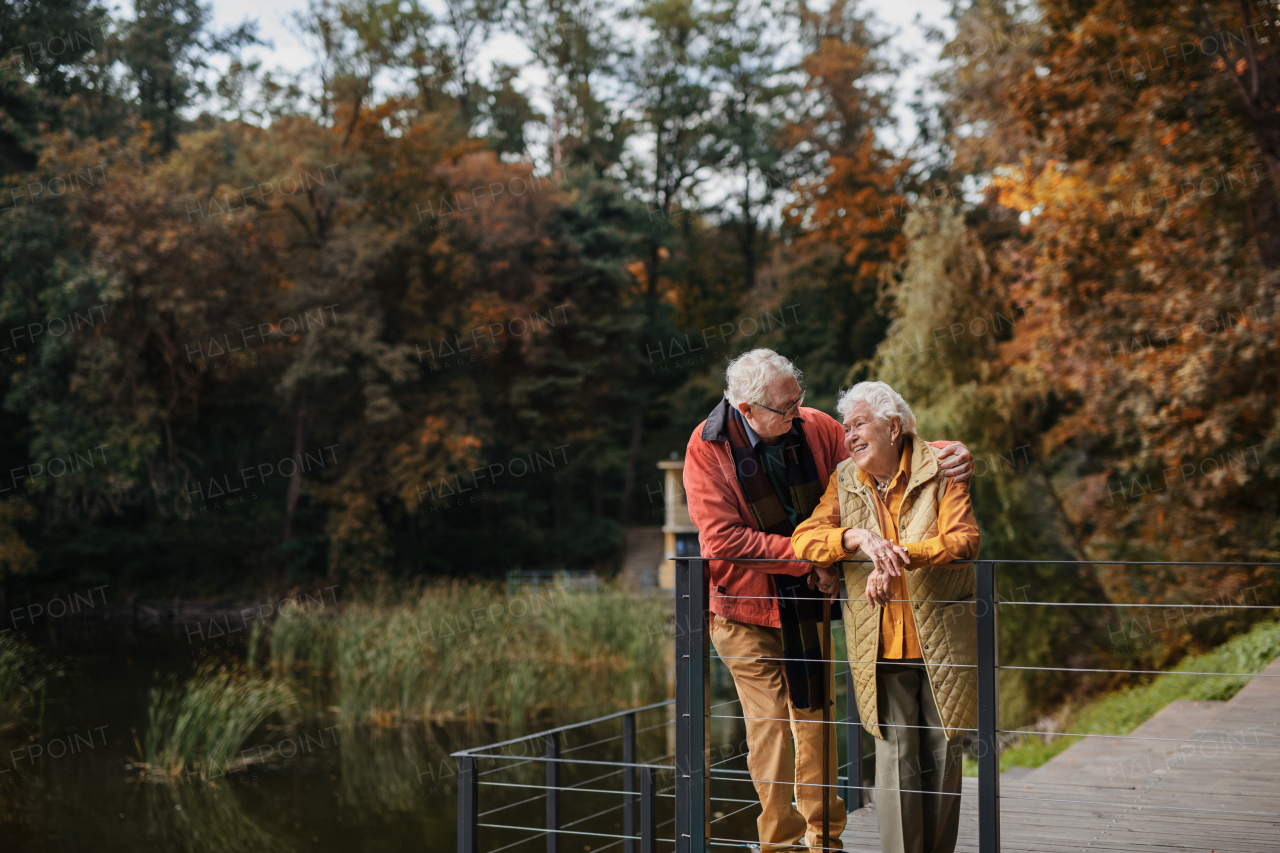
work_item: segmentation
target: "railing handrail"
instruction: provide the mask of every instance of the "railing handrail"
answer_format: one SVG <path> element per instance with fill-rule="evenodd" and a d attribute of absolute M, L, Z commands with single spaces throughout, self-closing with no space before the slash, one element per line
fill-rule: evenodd
<path fill-rule="evenodd" d="M 746 775 L 746 771 L 711 766 L 707 743 L 712 717 L 709 696 L 710 678 L 709 619 L 711 598 L 742 596 L 712 596 L 709 586 L 711 561 L 738 563 L 796 563 L 813 565 L 816 561 L 787 558 L 689 555 L 676 558 L 675 621 L 676 698 L 451 753 L 458 762 L 459 800 L 459 853 L 478 853 L 477 828 L 496 826 L 477 822 L 479 759 L 506 760 L 492 750 L 544 738 L 548 746 L 545 756 L 519 756 L 521 760 L 541 762 L 546 766 L 547 828 L 530 830 L 546 836 L 548 853 L 559 853 L 559 834 L 584 835 L 560 827 L 560 790 L 561 765 L 571 763 L 616 766 L 623 774 L 623 834 L 606 836 L 623 841 L 625 853 L 654 853 L 658 827 L 654 813 L 657 796 L 657 771 L 674 771 L 674 840 L 676 853 L 700 853 L 706 843 L 726 840 L 711 837 L 710 780 Z M 1199 607 L 1203 605 L 1100 602 L 1035 602 L 1001 601 L 996 589 L 996 567 L 1003 565 L 1094 566 L 1280 567 L 1280 561 L 1225 561 L 994 559 L 953 560 L 949 565 L 973 565 L 976 571 L 974 596 L 964 600 L 984 605 L 976 615 L 976 663 L 963 665 L 977 670 L 977 729 L 966 729 L 977 733 L 978 793 L 978 849 L 984 853 L 1000 850 L 1000 800 L 999 755 L 1000 735 L 1018 732 L 998 729 L 998 672 L 1002 669 L 1041 669 L 1000 664 L 996 604 Z M 620 762 L 561 758 L 560 734 L 621 718 L 623 722 L 624 759 Z M 846 719 L 830 723 L 849 728 L 848 762 L 837 767 L 835 787 L 846 803 L 862 807 L 864 790 L 878 790 L 862 785 L 861 725 L 854 696 L 853 665 L 846 667 Z M 675 705 L 675 744 L 674 765 L 646 764 L 635 759 L 636 714 Z M 1185 673 L 1199 675 L 1256 677 L 1258 673 Z M 1170 670 L 1132 670 L 1142 674 L 1161 674 Z M 873 561 L 848 559 L 834 562 L 866 564 Z M 1251 610 L 1280 605 L 1240 605 Z M 1124 737 L 1098 734 L 1092 737 Z"/>
<path fill-rule="evenodd" d="M 984 563 L 1003 564 L 1071 565 L 1197 566 L 1255 566 L 1280 567 L 1280 562 L 1256 561 L 1172 561 L 1062 560 L 1040 559 L 1002 559 L 984 558 L 948 561 L 947 565 L 960 565 Z M 728 556 L 692 556 L 672 558 L 673 561 L 702 559 L 726 562 L 801 563 L 813 564 L 821 561 L 799 559 Z M 872 563 L 872 560 L 861 560 L 843 559 L 831 563 Z"/>
<path fill-rule="evenodd" d="M 958 562 L 989 562 L 995 564 L 1033 564 L 1056 565 L 1060 564 L 1083 565 L 1127 565 L 1140 566 L 1155 565 L 1178 566 L 1257 566 L 1280 567 L 1280 562 L 1255 561 L 1147 561 L 1131 560 L 1127 561 L 1105 560 L 1045 560 L 983 558 L 975 561 L 954 561 Z"/>
<path fill-rule="evenodd" d="M 677 678 L 677 805 L 685 798 L 690 804 L 677 812 L 676 853 L 699 853 L 710 837 L 710 781 L 715 775 L 699 734 L 712 716 L 705 695 L 710 666 L 707 631 L 708 610 L 712 597 L 709 590 L 711 560 L 734 563 L 815 563 L 801 559 L 700 555 L 676 560 Z M 996 568 L 1003 565 L 1097 566 L 1278 567 L 1280 563 L 1267 561 L 1002 560 L 982 558 L 952 562 L 975 566 L 976 637 L 978 805 L 978 849 L 983 853 L 997 853 L 1000 849 L 999 704 L 998 671 L 1023 667 L 1000 666 L 996 605 L 1001 603 L 996 588 Z M 851 739 L 848 780 L 835 786 L 849 792 L 861 791 L 861 754 L 859 734 Z M 850 683 L 847 698 L 846 721 L 837 725 L 854 725 L 854 732 L 861 728 Z M 843 560 L 835 562 L 867 564 L 871 560 Z M 687 731 L 681 744 L 679 727 L 682 723 Z M 852 666 L 846 671 L 852 682 Z"/>
<path fill-rule="evenodd" d="M 655 709 L 674 704 L 676 699 L 672 698 L 660 702 L 621 711 L 579 722 L 545 730 L 524 736 L 482 746 L 459 751 L 451 753 L 451 757 L 475 757 L 479 758 L 494 757 L 483 754 L 476 754 L 478 750 L 489 750 L 536 738 L 542 738 L 548 736 L 642 712 Z"/>

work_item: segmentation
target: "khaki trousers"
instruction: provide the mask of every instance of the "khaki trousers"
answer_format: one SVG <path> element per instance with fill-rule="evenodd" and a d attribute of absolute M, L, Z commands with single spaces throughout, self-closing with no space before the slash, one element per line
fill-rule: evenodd
<path fill-rule="evenodd" d="M 883 853 L 953 853 L 957 840 L 962 772 L 962 735 L 947 740 L 922 661 L 877 661 L 876 674 L 881 731 L 886 737 L 876 740 L 876 780 L 875 803 Z M 902 728 L 894 726 L 913 726 L 925 728 Z"/>
<path fill-rule="evenodd" d="M 800 710 L 791 705 L 782 665 L 783 648 L 780 629 L 733 621 L 713 614 L 710 632 L 712 643 L 733 676 L 743 709 L 748 745 L 748 768 L 763 810 L 756 823 L 763 853 L 811 848 L 842 849 L 840 837 L 846 823 L 845 805 L 835 792 L 838 769 L 835 726 L 830 726 L 828 768 L 829 838 L 822 838 L 823 781 L 822 776 L 822 709 Z M 834 695 L 834 680 L 829 671 L 828 695 Z"/>

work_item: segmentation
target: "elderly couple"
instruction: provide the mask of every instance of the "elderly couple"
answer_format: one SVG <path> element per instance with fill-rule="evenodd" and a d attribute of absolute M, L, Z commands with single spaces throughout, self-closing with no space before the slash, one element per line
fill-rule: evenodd
<path fill-rule="evenodd" d="M 904 399 L 883 382 L 860 382 L 841 394 L 837 407 L 844 424 L 803 404 L 800 370 L 777 352 L 757 348 L 729 363 L 725 399 L 691 435 L 683 474 L 690 515 L 699 532 L 702 555 L 711 556 L 711 641 L 734 678 L 746 725 L 749 771 L 763 810 L 757 821 L 762 851 L 839 850 L 847 812 L 833 789 L 829 796 L 829 836 L 823 836 L 823 787 L 837 784 L 836 738 L 831 736 L 826 779 L 822 769 L 822 708 L 833 696 L 833 670 L 819 630 L 825 598 L 838 593 L 841 563 L 847 590 L 843 616 L 860 720 L 876 740 L 874 798 L 882 848 L 887 853 L 951 853 L 956 843 L 959 812 L 962 732 L 976 725 L 975 637 L 973 608 L 954 605 L 974 595 L 973 560 L 980 538 L 967 485 L 973 471 L 971 454 L 961 443 L 927 442 L 915 434 L 916 420 Z M 732 562 L 733 557 L 810 562 Z"/>

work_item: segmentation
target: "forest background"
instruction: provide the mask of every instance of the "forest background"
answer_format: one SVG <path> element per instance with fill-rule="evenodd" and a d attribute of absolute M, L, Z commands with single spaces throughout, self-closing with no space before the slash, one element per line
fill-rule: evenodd
<path fill-rule="evenodd" d="M 88 0 L 6 3 L 0 21 L 0 582 L 11 600 L 26 588 L 108 584 L 135 597 L 228 594 L 309 582 L 388 583 L 561 567 L 617 571 L 626 526 L 662 523 L 658 461 L 677 453 L 720 395 L 726 360 L 756 345 L 779 349 L 804 370 L 809 404 L 830 411 L 840 388 L 867 377 L 887 380 L 915 407 L 925 437 L 964 439 L 977 457 L 974 493 L 988 558 L 1274 561 L 1280 553 L 1277 327 L 1280 316 L 1280 6 L 1273 2 L 955 2 L 950 39 L 933 33 L 939 69 L 913 103 L 918 127 L 910 150 L 890 151 L 883 140 L 904 58 L 852 0 L 817 7 L 800 0 L 448 0 L 434 13 L 416 1 L 315 2 L 294 22 L 314 51 L 314 66 L 294 75 L 240 58 L 258 40 L 253 23 L 218 32 L 197 0 L 138 0 L 126 16 Z M 1006 572 L 1006 594 L 1035 599 L 1200 604 L 1190 617 L 1159 616 L 1160 643 L 1142 644 L 1113 612 L 1058 608 L 1023 625 L 1014 611 L 1001 624 L 1025 657 L 1162 666 L 1241 629 L 1253 618 L 1214 604 L 1275 601 L 1275 573 L 1261 568 L 1062 568 Z M 500 30 L 524 39 L 545 83 L 540 112 L 511 64 L 479 69 L 477 53 Z M 1026 679 L 1047 700 L 1063 685 L 1047 674 Z"/>

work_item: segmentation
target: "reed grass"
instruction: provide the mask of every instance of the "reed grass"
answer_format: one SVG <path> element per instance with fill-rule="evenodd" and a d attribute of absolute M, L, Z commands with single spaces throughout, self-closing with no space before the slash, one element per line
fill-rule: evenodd
<path fill-rule="evenodd" d="M 257 674 L 243 667 L 227 664 L 205 664 L 189 679 L 181 684 L 171 680 L 169 684 L 151 690 L 145 741 L 142 750 L 144 768 L 149 775 L 170 778 L 197 772 L 203 780 L 235 768 L 237 755 L 248 738 L 271 716 L 277 715 L 286 720 L 294 716 L 298 706 L 292 687 L 285 679 Z"/>
<path fill-rule="evenodd" d="M 455 583 L 433 585 L 412 593 L 382 593 L 343 608 L 283 611 L 270 629 L 270 638 L 255 637 L 254 655 L 266 654 L 274 671 L 298 680 L 320 671 L 330 674 L 330 697 L 340 726 L 392 726 L 409 721 L 465 719 L 512 723 L 535 718 L 549 711 L 619 707 L 665 696 L 666 651 L 671 607 L 669 600 L 638 598 L 610 588 L 598 593 L 574 593 L 559 589 L 509 597 L 499 586 Z"/>
<path fill-rule="evenodd" d="M 38 702 L 42 705 L 48 679 L 61 673 L 58 669 L 49 665 L 38 650 L 12 637 L 0 633 L 0 732 L 11 728 L 20 722 L 27 708 Z"/>
<path fill-rule="evenodd" d="M 637 598 L 611 588 L 599 593 L 573 593 L 560 589 L 510 597 L 497 586 L 454 582 L 403 592 L 381 591 L 341 608 L 284 608 L 270 627 L 258 626 L 250 637 L 248 665 L 205 665 L 186 681 L 152 689 L 141 767 L 150 778 L 173 780 L 198 773 L 202 779 L 239 768 L 237 753 L 273 714 L 289 724 L 335 714 L 339 727 L 392 727 L 407 723 L 461 720 L 516 724 L 556 711 L 580 713 L 641 704 L 665 697 L 671 611 L 669 599 Z"/>

